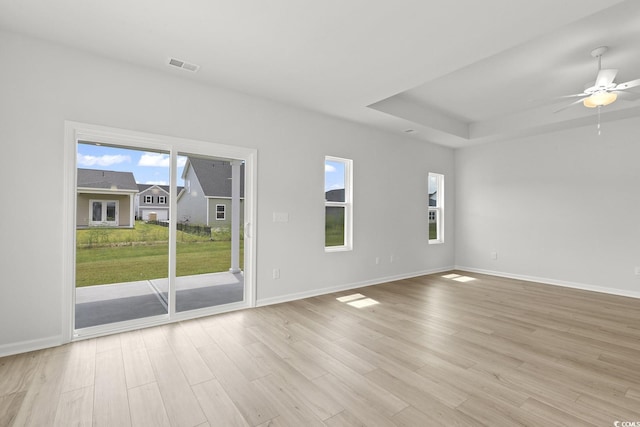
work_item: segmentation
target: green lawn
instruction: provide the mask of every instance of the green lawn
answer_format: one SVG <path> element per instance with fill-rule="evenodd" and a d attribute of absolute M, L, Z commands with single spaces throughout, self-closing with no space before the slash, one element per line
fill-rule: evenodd
<path fill-rule="evenodd" d="M 435 222 L 429 222 L 429 239 L 437 239 L 437 223 Z"/>
<path fill-rule="evenodd" d="M 76 287 L 161 278 L 168 277 L 168 228 L 139 222 L 134 229 L 85 229 L 77 231 L 76 268 Z M 230 252 L 231 242 L 227 240 L 211 240 L 211 238 L 178 232 L 176 249 L 177 255 L 176 274 L 181 276 L 226 271 L 230 268 Z M 243 240 L 240 244 L 240 263 L 243 268 Z"/>

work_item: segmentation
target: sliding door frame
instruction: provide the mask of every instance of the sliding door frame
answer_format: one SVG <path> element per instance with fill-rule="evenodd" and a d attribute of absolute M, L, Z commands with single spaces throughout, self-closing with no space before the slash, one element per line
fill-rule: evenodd
<path fill-rule="evenodd" d="M 255 149 L 133 131 L 70 121 L 65 121 L 64 168 L 64 222 L 62 239 L 63 245 L 62 318 L 63 344 L 71 341 L 178 321 L 255 306 L 256 302 L 256 235 L 255 228 L 257 209 L 257 150 Z M 80 140 L 128 148 L 167 152 L 170 156 L 170 194 L 176 195 L 177 179 L 177 157 L 179 152 L 219 158 L 241 160 L 245 162 L 244 227 L 245 232 L 244 251 L 244 299 L 240 302 L 188 311 L 175 312 L 176 248 L 177 197 L 170 197 L 169 257 L 168 274 L 170 285 L 169 309 L 167 314 L 104 325 L 78 330 L 75 329 L 75 307 L 76 215 L 77 145 Z"/>

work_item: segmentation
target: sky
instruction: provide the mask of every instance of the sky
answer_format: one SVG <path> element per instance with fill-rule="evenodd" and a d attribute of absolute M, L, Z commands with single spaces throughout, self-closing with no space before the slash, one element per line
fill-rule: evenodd
<path fill-rule="evenodd" d="M 146 184 L 169 185 L 169 154 L 111 147 L 102 145 L 78 144 L 77 163 L 78 168 L 133 172 L 137 184 Z M 183 185 L 181 177 L 187 157 L 178 156 L 178 187 Z"/>
<path fill-rule="evenodd" d="M 325 192 L 330 190 L 337 189 L 341 189 L 345 188 L 344 180 L 345 172 L 344 167 L 344 163 L 326 160 L 325 163 Z"/>

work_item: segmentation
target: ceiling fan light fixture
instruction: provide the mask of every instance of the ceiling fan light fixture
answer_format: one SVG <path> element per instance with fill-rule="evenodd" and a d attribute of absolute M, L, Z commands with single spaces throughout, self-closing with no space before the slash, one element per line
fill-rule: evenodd
<path fill-rule="evenodd" d="M 612 92 L 600 91 L 602 92 L 597 92 L 588 97 L 583 100 L 583 105 L 588 108 L 594 108 L 600 106 L 605 106 L 610 104 L 614 102 L 617 98 L 617 94 Z"/>

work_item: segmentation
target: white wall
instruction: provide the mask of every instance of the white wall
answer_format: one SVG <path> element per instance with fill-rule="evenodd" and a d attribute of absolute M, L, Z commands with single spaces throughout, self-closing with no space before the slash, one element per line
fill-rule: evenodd
<path fill-rule="evenodd" d="M 0 177 L 5 189 L 0 211 L 0 269 L 1 275 L 0 320 L 0 354 L 57 344 L 62 334 L 62 286 L 62 265 L 63 223 L 63 156 L 65 120 L 248 147 L 258 148 L 257 298 L 261 304 L 359 283 L 367 283 L 453 266 L 454 257 L 453 234 L 454 168 L 453 151 L 398 135 L 372 130 L 366 127 L 225 90 L 203 86 L 183 78 L 101 58 L 37 40 L 0 32 L 0 51 L 8 60 L 0 70 L 0 145 L 3 159 Z M 323 219 L 323 159 L 326 154 L 354 159 L 354 251 L 346 253 L 325 253 Z M 445 173 L 447 181 L 447 241 L 444 245 L 427 245 L 427 172 Z M 290 223 L 272 223 L 272 212 L 289 212 Z M 273 281 L 271 274 L 273 267 L 281 268 L 281 278 Z M 388 261 L 391 253 L 397 257 L 393 265 Z M 377 266 L 374 261 L 378 255 L 382 262 Z"/>
<path fill-rule="evenodd" d="M 527 138 L 456 150 L 456 264 L 462 267 L 514 276 L 523 276 L 553 283 L 640 297 L 640 276 L 635 275 L 634 267 L 640 264 L 640 117 L 602 124 L 602 136 L 597 136 L 595 112 L 592 126 Z M 497 261 L 490 258 L 491 251 L 498 251 Z"/>

